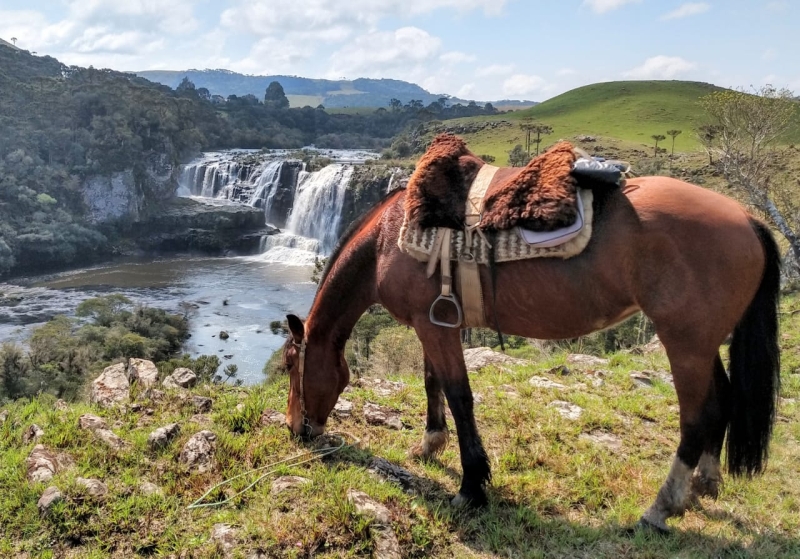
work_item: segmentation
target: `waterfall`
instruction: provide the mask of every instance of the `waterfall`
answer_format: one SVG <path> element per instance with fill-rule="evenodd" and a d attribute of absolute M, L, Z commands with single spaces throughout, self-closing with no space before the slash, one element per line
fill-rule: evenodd
<path fill-rule="evenodd" d="M 295 234 L 318 239 L 324 253 L 331 252 L 337 240 L 342 208 L 346 190 L 354 170 L 351 165 L 331 164 L 321 170 L 313 173 L 303 173 L 299 181 L 292 210 L 287 223 L 287 229 Z"/>
<path fill-rule="evenodd" d="M 276 161 L 270 161 L 261 169 L 254 171 L 252 176 L 248 178 L 248 182 L 253 182 L 252 178 L 258 175 L 254 192 L 248 203 L 251 206 L 260 206 L 264 208 L 268 217 L 272 202 L 280 184 L 280 178 L 284 160 L 278 160 Z"/>

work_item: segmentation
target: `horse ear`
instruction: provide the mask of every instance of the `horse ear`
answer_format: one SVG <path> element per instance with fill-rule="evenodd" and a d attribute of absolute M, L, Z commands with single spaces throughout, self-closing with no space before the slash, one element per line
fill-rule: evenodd
<path fill-rule="evenodd" d="M 287 320 L 291 335 L 296 343 L 301 343 L 305 336 L 304 331 L 304 325 L 302 320 L 295 315 L 291 314 L 287 316 Z"/>

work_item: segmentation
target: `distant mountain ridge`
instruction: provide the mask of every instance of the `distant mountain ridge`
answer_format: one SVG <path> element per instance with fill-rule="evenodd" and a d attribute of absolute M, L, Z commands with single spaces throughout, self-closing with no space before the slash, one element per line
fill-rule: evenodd
<path fill-rule="evenodd" d="M 401 80 L 360 78 L 353 80 L 338 80 L 316 79 L 293 76 L 279 75 L 259 76 L 242 74 L 223 69 L 205 70 L 192 69 L 184 71 L 149 71 L 137 72 L 138 76 L 175 88 L 185 76 L 198 87 L 205 87 L 214 95 L 228 96 L 233 95 L 241 96 L 249 94 L 262 98 L 267 87 L 273 81 L 278 81 L 282 86 L 292 106 L 310 106 L 315 107 L 321 104 L 329 108 L 356 107 L 388 107 L 392 99 L 397 99 L 405 104 L 413 100 L 421 100 L 425 106 L 443 97 L 449 97 L 451 103 L 469 104 L 469 101 L 429 92 L 418 85 Z M 528 101 L 504 101 L 502 105 L 511 105 L 521 108 L 533 106 L 536 102 Z"/>

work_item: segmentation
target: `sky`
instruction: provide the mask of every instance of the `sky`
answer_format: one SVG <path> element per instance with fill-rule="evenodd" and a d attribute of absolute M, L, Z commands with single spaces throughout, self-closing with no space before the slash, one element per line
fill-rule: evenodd
<path fill-rule="evenodd" d="M 544 100 L 584 84 L 629 79 L 682 79 L 708 82 L 727 87 L 757 87 L 770 84 L 800 93 L 800 66 L 795 55 L 800 51 L 800 0 L 715 0 L 692 2 L 663 0 L 62 0 L 0 0 L 0 37 L 30 51 L 53 56 L 68 64 L 126 71 L 222 68 L 249 74 L 281 74 L 330 79 L 391 78 L 415 82 L 431 92 L 484 101 L 504 99 Z"/>

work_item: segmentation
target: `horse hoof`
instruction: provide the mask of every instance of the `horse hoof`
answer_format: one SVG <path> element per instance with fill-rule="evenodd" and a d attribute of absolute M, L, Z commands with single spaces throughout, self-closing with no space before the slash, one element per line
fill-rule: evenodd
<path fill-rule="evenodd" d="M 463 509 L 468 508 L 481 508 L 487 505 L 488 501 L 485 494 L 469 496 L 461 492 L 459 492 L 451 501 L 451 505 L 455 508 L 459 508 Z"/>
<path fill-rule="evenodd" d="M 646 531 L 660 535 L 668 535 L 670 531 L 666 524 L 657 524 L 650 521 L 642 517 L 635 526 L 635 530 L 641 530 Z"/>

